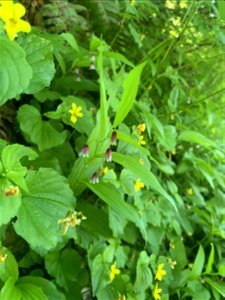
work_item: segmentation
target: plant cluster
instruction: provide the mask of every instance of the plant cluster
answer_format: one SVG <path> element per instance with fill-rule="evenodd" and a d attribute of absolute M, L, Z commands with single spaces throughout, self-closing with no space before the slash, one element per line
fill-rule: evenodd
<path fill-rule="evenodd" d="M 221 63 L 224 58 L 225 33 L 224 28 L 225 1 L 168 0 L 94 1 L 65 0 L 45 1 L 24 1 L 0 0 L 0 290 L 0 300 L 83 300 L 87 299 L 110 300 L 165 300 L 169 299 L 218 300 L 225 298 L 225 191 L 224 118 L 225 92 L 224 79 L 225 65 Z"/>

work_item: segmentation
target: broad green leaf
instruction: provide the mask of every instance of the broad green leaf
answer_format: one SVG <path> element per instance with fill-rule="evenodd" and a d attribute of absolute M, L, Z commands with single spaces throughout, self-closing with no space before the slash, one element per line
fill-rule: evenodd
<path fill-rule="evenodd" d="M 217 145 L 211 140 L 205 137 L 205 136 L 198 132 L 194 131 L 183 131 L 178 137 L 178 141 L 184 141 L 194 143 L 196 143 L 203 146 L 204 147 L 208 149 L 217 148 Z"/>
<path fill-rule="evenodd" d="M 22 298 L 22 294 L 20 290 L 15 287 L 15 281 L 13 277 L 11 276 L 10 276 L 5 283 L 0 292 L 0 299 L 3 300 L 21 300 Z"/>
<path fill-rule="evenodd" d="M 42 288 L 32 284 L 28 283 L 22 283 L 19 281 L 18 280 L 15 287 L 20 291 L 22 296 L 21 300 L 48 300 L 48 298 L 43 291 Z"/>
<path fill-rule="evenodd" d="M 137 293 L 141 292 L 147 289 L 152 283 L 152 275 L 151 271 L 149 267 L 150 260 L 146 252 L 147 251 L 142 251 L 141 253 L 140 251 L 139 257 L 137 262 L 136 271 L 136 277 L 134 285 L 134 288 Z"/>
<path fill-rule="evenodd" d="M 171 203 L 175 209 L 176 205 L 173 199 L 163 188 L 154 174 L 148 169 L 146 167 L 142 165 L 136 160 L 131 157 L 119 153 L 113 152 L 113 161 L 121 165 L 134 173 L 134 175 L 141 179 L 146 186 L 148 186 L 160 194 L 164 197 Z"/>
<path fill-rule="evenodd" d="M 6 282 L 10 277 L 13 278 L 14 282 L 18 279 L 19 274 L 18 270 L 18 266 L 15 258 L 14 257 L 7 249 L 0 246 L 0 253 L 6 255 L 5 261 L 0 263 L 0 277 L 1 281 Z"/>
<path fill-rule="evenodd" d="M 2 151 L 7 144 L 8 143 L 4 140 L 0 138 L 0 154 L 1 156 Z"/>
<path fill-rule="evenodd" d="M 14 145 L 8 145 L 3 149 L 2 154 L 1 160 L 3 166 L 4 176 L 14 183 L 20 187 L 25 190 L 27 190 L 27 189 L 24 177 L 27 173 L 27 168 L 22 166 L 20 162 L 20 161 L 24 156 L 28 156 L 29 160 L 33 160 L 38 156 L 36 152 L 30 148 L 22 145 L 16 144 L 12 144 Z"/>
<path fill-rule="evenodd" d="M 205 272 L 205 274 L 210 274 L 212 271 L 212 266 L 214 262 L 214 258 L 215 250 L 214 245 L 213 243 L 209 244 L 211 245 L 211 249 L 208 260 Z"/>
<path fill-rule="evenodd" d="M 205 278 L 205 281 L 214 289 L 218 292 L 219 292 L 220 295 L 225 298 L 225 288 L 224 283 L 220 282 L 222 283 L 216 282 L 208 278 Z"/>
<path fill-rule="evenodd" d="M 93 294 L 95 295 L 102 289 L 107 286 L 110 282 L 110 276 L 109 278 L 110 272 L 110 265 L 103 260 L 103 256 L 104 255 L 100 254 L 96 256 L 92 262 L 91 269 L 92 286 Z"/>
<path fill-rule="evenodd" d="M 62 121 L 66 124 L 71 126 L 81 133 L 84 133 L 88 135 L 90 134 L 94 126 L 93 115 L 91 111 L 86 107 L 86 105 L 85 101 L 79 98 L 72 96 L 67 96 L 65 97 L 60 97 L 60 100 L 62 100 L 62 102 L 57 108 L 57 109 L 56 113 L 60 113 L 61 115 Z M 71 109 L 72 103 L 74 103 L 78 106 L 81 106 L 83 115 L 83 117 L 79 118 L 75 124 L 72 123 L 70 119 L 71 114 L 70 116 L 69 110 Z"/>
<path fill-rule="evenodd" d="M 48 297 L 48 300 L 66 300 L 65 296 L 57 290 L 56 286 L 50 281 L 43 278 L 37 277 L 27 276 L 25 277 L 20 277 L 17 283 L 18 285 L 26 283 L 34 285 L 41 288 L 46 296 Z"/>
<path fill-rule="evenodd" d="M 29 156 L 27 157 L 31 160 L 33 160 L 38 156 L 36 152 L 30 148 L 22 145 L 17 144 L 13 144 L 5 147 L 2 152 L 2 160 L 3 166 L 6 172 L 10 170 L 21 171 L 23 170 L 25 176 L 26 172 L 27 172 L 25 167 L 22 167 L 22 166 L 19 161 L 25 156 Z"/>
<path fill-rule="evenodd" d="M 30 94 L 37 93 L 45 87 L 49 86 L 53 77 L 55 73 L 55 69 L 53 57 L 53 46 L 50 41 L 38 36 L 30 34 L 23 38 L 23 42 L 22 46 L 26 53 L 26 58 L 31 67 L 33 71 L 33 76 L 30 82 L 28 87 L 26 88 L 25 93 Z"/>
<path fill-rule="evenodd" d="M 123 86 L 123 92 L 121 101 L 119 105 L 118 110 L 115 117 L 113 125 L 115 127 L 119 125 L 125 118 L 131 109 L 137 95 L 139 83 L 142 71 L 146 63 L 146 62 L 143 63 L 135 67 L 127 76 L 124 81 Z"/>
<path fill-rule="evenodd" d="M 201 274 L 204 266 L 205 258 L 205 253 L 203 248 L 200 244 L 199 247 L 198 252 L 194 261 L 192 269 L 189 276 L 190 280 L 192 280 L 199 277 Z"/>
<path fill-rule="evenodd" d="M 32 77 L 32 70 L 29 64 L 26 59 L 26 54 L 22 48 L 15 42 L 11 41 L 8 38 L 0 36 L 0 47 L 1 51 L 0 60 L 0 106 L 5 103 L 9 99 L 11 99 L 15 97 L 26 89 Z"/>
<path fill-rule="evenodd" d="M 120 299 L 120 295 L 116 288 L 111 286 L 105 286 L 107 287 L 103 288 L 97 292 L 96 296 L 98 300 L 111 300 Z"/>
<path fill-rule="evenodd" d="M 140 222 L 139 217 L 137 212 L 129 203 L 125 202 L 120 193 L 110 184 L 102 182 L 101 182 L 97 184 L 92 184 L 86 183 L 87 187 L 91 190 L 101 199 L 112 208 L 128 220 L 137 224 L 141 223 Z"/>
<path fill-rule="evenodd" d="M 211 300 L 211 296 L 210 293 L 206 287 L 198 280 L 193 280 L 188 282 L 186 290 L 188 291 L 188 296 L 192 296 L 192 299 L 195 300 Z"/>
<path fill-rule="evenodd" d="M 167 151 L 175 152 L 176 142 L 176 138 L 177 134 L 176 129 L 174 126 L 168 125 L 164 127 L 164 133 L 162 138 L 159 134 L 159 136 L 157 136 L 159 143 L 163 146 L 164 146 Z"/>
<path fill-rule="evenodd" d="M 78 280 L 78 277 L 81 270 L 81 258 L 80 256 L 75 250 L 67 248 L 62 251 L 53 252 L 46 255 L 45 258 L 45 265 L 46 269 L 51 276 L 55 277 L 56 281 L 57 284 L 61 287 L 68 291 L 70 287 L 70 286 L 75 283 L 73 282 Z"/>
<path fill-rule="evenodd" d="M 20 128 L 24 133 L 26 137 L 28 137 L 31 142 L 37 145 L 40 151 L 55 147 L 64 143 L 67 135 L 66 131 L 59 132 L 52 126 L 50 122 L 43 121 L 40 113 L 34 106 L 26 105 L 22 105 L 19 110 L 17 118 L 20 124 Z"/>
<path fill-rule="evenodd" d="M 6 182 L 8 181 L 4 180 L 0 181 L 0 187 L 1 185 L 0 194 L 0 226 L 4 224 L 6 224 L 14 217 L 15 217 L 18 210 L 21 204 L 21 192 L 19 192 L 19 195 L 8 195 L 4 192 L 13 184 L 8 182 L 8 185 Z"/>
<path fill-rule="evenodd" d="M 66 218 L 68 213 L 73 210 L 75 203 L 75 199 L 71 190 L 66 182 L 65 178 L 59 175 L 53 169 L 47 169 L 41 168 L 37 171 L 30 171 L 26 180 L 29 192 L 24 193 L 22 200 L 22 204 L 17 214 L 17 220 L 14 224 L 14 227 L 17 233 L 23 237 L 30 245 L 35 250 L 42 253 L 52 249 L 56 246 L 58 242 L 62 240 L 62 225 L 57 224 L 57 220 Z"/>

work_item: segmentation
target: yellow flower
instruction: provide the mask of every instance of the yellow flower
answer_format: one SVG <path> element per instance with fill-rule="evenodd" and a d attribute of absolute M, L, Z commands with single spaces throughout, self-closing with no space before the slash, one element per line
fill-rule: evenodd
<path fill-rule="evenodd" d="M 144 188 L 144 183 L 141 182 L 141 179 L 137 179 L 134 186 L 136 192 L 137 192 L 142 188 Z"/>
<path fill-rule="evenodd" d="M 8 35 L 10 40 L 14 40 L 18 32 L 30 32 L 31 30 L 31 26 L 27 21 L 21 20 L 21 17 L 25 15 L 26 10 L 25 8 L 22 4 L 18 3 L 13 4 L 15 3 L 14 2 L 10 0 L 4 0 L 0 1 L 1 6 L 0 7 L 0 18 L 5 22 L 5 26 L 4 27 Z"/>
<path fill-rule="evenodd" d="M 86 217 L 81 213 L 83 212 L 78 212 L 74 211 L 73 213 L 69 213 L 66 218 L 62 219 L 60 219 L 56 222 L 59 224 L 63 224 L 63 234 L 64 236 L 67 232 L 69 227 L 73 227 L 72 228 L 78 225 L 80 225 L 81 221 L 86 219 Z"/>
<path fill-rule="evenodd" d="M 177 18 L 171 18 L 170 20 L 175 27 L 180 27 L 181 25 L 181 18 L 179 17 L 175 17 Z"/>
<path fill-rule="evenodd" d="M 180 4 L 180 8 L 183 9 L 187 8 L 188 6 L 188 5 L 187 1 L 181 0 L 179 6 Z"/>
<path fill-rule="evenodd" d="M 172 0 L 174 1 L 170 0 L 166 0 L 166 2 L 165 7 L 169 9 L 175 9 L 176 5 L 176 1 Z"/>
<path fill-rule="evenodd" d="M 156 274 L 155 279 L 161 281 L 163 276 L 166 275 L 167 272 L 163 269 L 164 265 L 163 262 L 162 264 L 158 264 L 160 265 L 158 266 Z"/>
<path fill-rule="evenodd" d="M 83 113 L 81 112 L 82 108 L 81 106 L 78 106 L 74 103 L 72 103 L 72 109 L 69 110 L 69 112 L 71 115 L 70 119 L 72 123 L 76 123 L 77 121 L 77 117 L 83 117 Z"/>
<path fill-rule="evenodd" d="M 163 289 L 158 288 L 158 283 L 156 283 L 156 284 L 153 291 L 153 298 L 156 300 L 160 300 L 161 298 L 160 294 L 162 290 Z"/>
<path fill-rule="evenodd" d="M 175 266 L 176 264 L 177 266 L 177 262 L 172 260 L 172 259 L 169 258 L 168 261 L 168 263 L 173 270 Z"/>
<path fill-rule="evenodd" d="M 7 254 L 5 253 L 0 253 L 0 264 L 3 264 L 5 261 L 7 257 Z"/>
<path fill-rule="evenodd" d="M 146 124 L 144 123 L 140 124 L 137 126 L 137 130 L 139 136 L 140 135 L 146 130 Z"/>
<path fill-rule="evenodd" d="M 113 281 L 115 277 L 115 275 L 119 275 L 120 274 L 120 270 L 116 268 L 116 262 L 115 262 L 111 265 L 110 272 L 110 277 L 111 281 Z"/>
<path fill-rule="evenodd" d="M 138 145 L 145 145 L 146 143 L 145 139 L 144 141 L 144 137 L 145 136 L 141 135 L 138 142 Z"/>
<path fill-rule="evenodd" d="M 193 196 L 193 192 L 192 188 L 188 188 L 190 189 L 187 189 L 187 194 L 191 196 L 192 194 Z"/>
<path fill-rule="evenodd" d="M 9 187 L 4 190 L 4 193 L 6 197 L 14 196 L 14 195 L 18 196 L 20 192 L 19 187 L 17 186 L 10 185 Z"/>

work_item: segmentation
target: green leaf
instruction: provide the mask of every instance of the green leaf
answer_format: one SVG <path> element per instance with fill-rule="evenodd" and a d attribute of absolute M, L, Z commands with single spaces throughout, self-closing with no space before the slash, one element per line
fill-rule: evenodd
<path fill-rule="evenodd" d="M 8 278 L 12 278 L 14 281 L 15 282 L 18 278 L 19 274 L 18 270 L 18 266 L 15 258 L 14 257 L 7 249 L 0 246 L 0 253 L 6 255 L 5 261 L 1 263 L 0 264 L 0 277 L 1 281 L 6 282 L 7 282 Z"/>
<path fill-rule="evenodd" d="M 8 38 L 0 36 L 0 47 L 1 51 L 0 60 L 0 106 L 5 103 L 9 99 L 11 99 L 15 97 L 26 89 L 32 77 L 32 70 L 26 59 L 26 55 L 23 49 L 15 42 L 11 41 Z"/>
<path fill-rule="evenodd" d="M 208 260 L 205 272 L 205 274 L 210 274 L 212 271 L 212 266 L 214 262 L 214 258 L 215 250 L 214 245 L 213 243 L 209 244 L 211 245 L 211 249 Z"/>
<path fill-rule="evenodd" d="M 22 166 L 20 162 L 20 161 L 24 156 L 28 156 L 29 160 L 33 160 L 38 156 L 37 153 L 30 148 L 22 145 L 16 144 L 12 144 L 14 145 L 9 145 L 4 148 L 2 152 L 2 156 L 1 159 L 3 167 L 4 172 L 4 176 L 14 183 L 20 187 L 25 190 L 27 190 L 26 184 L 24 178 L 24 177 L 27 173 L 27 168 Z"/>
<path fill-rule="evenodd" d="M 67 41 L 70 46 L 77 52 L 81 51 L 79 49 L 79 47 L 75 38 L 71 33 L 67 32 L 66 33 L 62 33 L 61 36 L 65 39 L 63 40 Z"/>
<path fill-rule="evenodd" d="M 0 292 L 0 299 L 3 300 L 21 300 L 22 295 L 21 291 L 14 286 L 15 282 L 14 278 L 11 276 L 10 276 L 2 288 Z"/>
<path fill-rule="evenodd" d="M 137 293 L 141 292 L 147 289 L 152 283 L 152 275 L 151 271 L 149 267 L 150 259 L 147 254 L 146 251 L 142 251 L 141 253 L 140 251 L 139 257 L 137 262 L 136 271 L 136 277 L 134 285 L 134 288 Z"/>
<path fill-rule="evenodd" d="M 22 299 L 25 300 L 48 300 L 48 298 L 44 293 L 41 288 L 35 285 L 28 283 L 22 283 L 19 281 L 18 281 L 15 286 L 20 292 L 21 290 Z M 12 299 L 14 299 L 13 297 Z"/>
<path fill-rule="evenodd" d="M 66 131 L 59 132 L 52 126 L 50 122 L 43 121 L 40 113 L 34 106 L 26 105 L 22 105 L 19 110 L 17 118 L 20 124 L 20 128 L 24 133 L 33 143 L 37 145 L 40 151 L 55 147 L 62 144 L 65 140 L 67 135 Z"/>
<path fill-rule="evenodd" d="M 121 165 L 134 173 L 134 175 L 141 179 L 146 186 L 150 186 L 153 190 L 157 192 L 167 199 L 173 206 L 176 210 L 176 205 L 172 197 L 163 189 L 155 175 L 144 166 L 139 163 L 138 161 L 131 157 L 119 153 L 113 152 L 113 161 Z"/>
<path fill-rule="evenodd" d="M 102 210 L 97 207 L 90 204 L 84 203 L 78 205 L 77 210 L 82 212 L 87 219 L 85 220 L 86 221 L 81 223 L 81 227 L 88 231 L 92 234 L 102 235 L 102 236 L 107 238 L 111 237 L 112 233 L 109 227 L 109 223 L 108 216 L 105 211 Z"/>
<path fill-rule="evenodd" d="M 18 210 L 21 204 L 21 193 L 18 194 L 20 195 L 6 195 L 5 192 L 10 186 L 11 184 L 6 184 L 4 179 L 2 182 L 0 181 L 1 186 L 0 193 L 0 226 L 4 225 L 2 224 L 6 224 L 14 217 L 15 217 Z"/>
<path fill-rule="evenodd" d="M 107 286 L 110 282 L 110 276 L 109 278 L 110 272 L 110 268 L 109 264 L 104 262 L 103 255 L 100 254 L 96 256 L 92 262 L 91 269 L 92 286 L 93 294 L 95 295 L 102 289 Z"/>
<path fill-rule="evenodd" d="M 53 77 L 55 73 L 55 69 L 53 57 L 53 46 L 51 42 L 41 37 L 35 35 L 29 34 L 24 37 L 22 46 L 25 51 L 27 55 L 26 58 L 31 67 L 33 71 L 33 76 L 28 87 L 26 88 L 25 93 L 30 94 L 36 93 L 40 91 L 45 87 L 49 86 Z"/>
<path fill-rule="evenodd" d="M 53 249 L 62 238 L 62 228 L 60 224 L 57 224 L 57 220 L 66 218 L 68 212 L 73 210 L 75 203 L 75 199 L 71 190 L 65 180 L 66 179 L 51 169 L 40 168 L 37 172 L 31 171 L 28 175 L 26 180 L 29 192 L 25 193 L 22 198 L 22 204 L 17 214 L 17 220 L 14 225 L 16 232 L 24 238 L 29 243 L 31 247 L 37 251 L 44 252 Z"/>
<path fill-rule="evenodd" d="M 217 146 L 214 142 L 207 138 L 205 136 L 198 132 L 192 131 L 184 131 L 179 135 L 178 140 L 179 141 L 184 141 L 189 142 L 196 143 L 203 146 L 204 147 L 210 150 L 213 148 L 217 148 Z"/>
<path fill-rule="evenodd" d="M 212 280 L 208 278 L 205 278 L 205 281 L 214 289 L 221 295 L 224 297 L 225 297 L 225 288 L 224 283 L 219 283 Z"/>
<path fill-rule="evenodd" d="M 57 290 L 56 286 L 50 281 L 43 278 L 30 276 L 25 276 L 27 277 L 23 277 L 19 278 L 18 282 L 16 283 L 21 284 L 22 284 L 26 283 L 34 285 L 41 288 L 46 296 L 48 297 L 48 300 L 66 300 L 65 296 Z"/>
<path fill-rule="evenodd" d="M 56 281 L 56 282 L 59 286 L 64 288 L 67 292 L 73 283 L 74 285 L 74 281 L 78 281 L 78 277 L 81 269 L 81 258 L 80 256 L 75 250 L 67 248 L 62 251 L 58 252 L 60 251 L 50 253 L 45 256 L 45 265 L 46 269 L 51 276 L 55 277 Z"/>
<path fill-rule="evenodd" d="M 149 151 L 145 148 L 139 145 L 138 142 L 138 141 L 133 140 L 133 138 L 129 135 L 125 134 L 124 132 L 118 131 L 117 132 L 117 137 L 118 139 L 123 141 L 134 146 L 142 152 L 147 155 L 149 155 Z"/>
<path fill-rule="evenodd" d="M 137 211 L 128 203 L 123 200 L 120 193 L 110 184 L 102 182 L 99 183 L 94 185 L 92 184 L 86 183 L 86 184 L 90 190 L 91 190 L 101 199 L 117 212 L 122 215 L 122 216 L 135 223 L 138 224 L 140 223 L 139 217 Z"/>
<path fill-rule="evenodd" d="M 146 62 L 143 63 L 135 67 L 127 76 L 124 81 L 123 86 L 123 92 L 121 101 L 119 105 L 118 110 L 115 117 L 113 125 L 115 127 L 119 125 L 125 118 L 131 109 L 135 100 L 138 90 L 139 83 L 142 71 L 146 63 Z"/>
<path fill-rule="evenodd" d="M 224 21 L 225 21 L 225 0 L 217 0 L 217 4 L 219 9 L 220 18 Z"/>
<path fill-rule="evenodd" d="M 126 57 L 119 53 L 110 51 L 111 52 L 103 52 L 103 56 L 106 57 L 108 57 L 116 59 L 120 61 L 133 68 L 134 68 L 134 64 L 127 59 Z"/>
<path fill-rule="evenodd" d="M 104 79 L 103 66 L 102 47 L 102 40 L 101 42 L 101 47 L 100 45 L 101 50 L 99 55 L 98 58 L 97 64 L 98 64 L 99 75 L 100 89 L 100 111 L 98 123 L 97 125 L 99 125 L 99 136 L 100 140 L 102 140 L 108 135 L 109 121 L 107 113 L 108 113 L 108 104 L 106 100 L 106 91 Z"/>
<path fill-rule="evenodd" d="M 203 247 L 200 244 L 199 247 L 198 252 L 194 261 L 192 269 L 189 276 L 190 280 L 192 280 L 199 277 L 201 275 L 204 265 L 205 259 L 205 255 Z"/>

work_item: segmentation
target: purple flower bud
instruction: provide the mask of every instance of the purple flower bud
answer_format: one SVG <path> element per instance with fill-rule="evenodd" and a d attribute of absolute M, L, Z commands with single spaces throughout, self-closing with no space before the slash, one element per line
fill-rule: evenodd
<path fill-rule="evenodd" d="M 117 132 L 115 131 L 113 131 L 111 137 L 111 145 L 116 145 L 117 143 Z"/>
<path fill-rule="evenodd" d="M 109 148 L 106 150 L 105 157 L 105 161 L 107 162 L 111 162 L 112 160 L 112 152 L 111 148 Z"/>
<path fill-rule="evenodd" d="M 81 150 L 79 154 L 79 156 L 84 157 L 89 157 L 89 149 L 88 145 L 84 145 Z"/>
<path fill-rule="evenodd" d="M 93 174 L 91 178 L 90 183 L 94 184 L 99 183 L 99 177 L 97 172 L 93 173 Z"/>

